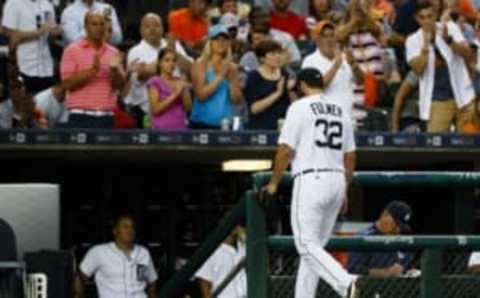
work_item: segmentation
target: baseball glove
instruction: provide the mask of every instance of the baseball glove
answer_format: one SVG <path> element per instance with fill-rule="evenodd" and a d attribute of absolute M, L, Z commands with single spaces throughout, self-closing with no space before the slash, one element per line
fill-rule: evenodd
<path fill-rule="evenodd" d="M 263 188 L 263 189 L 260 190 L 257 197 L 259 206 L 265 211 L 269 210 L 277 199 L 275 195 L 270 194 L 267 190 Z"/>
<path fill-rule="evenodd" d="M 258 198 L 257 196 L 259 206 L 262 208 L 267 220 L 268 229 L 272 231 L 276 223 L 280 220 L 281 216 L 281 206 L 280 197 L 277 195 L 273 195 L 267 192 L 266 189 L 262 189 L 258 194 Z"/>

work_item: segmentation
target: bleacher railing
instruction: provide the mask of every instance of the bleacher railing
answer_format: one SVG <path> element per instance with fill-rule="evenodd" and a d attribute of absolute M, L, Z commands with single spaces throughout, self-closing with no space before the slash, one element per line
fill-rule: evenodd
<path fill-rule="evenodd" d="M 30 145 L 54 146 L 59 145 L 81 146 L 128 145 L 143 146 L 176 145 L 215 146 L 230 145 L 259 146 L 275 146 L 278 138 L 278 132 L 270 130 L 238 131 L 189 130 L 185 131 L 156 131 L 147 129 L 117 130 L 73 129 L 14 129 L 0 130 L 0 147 L 11 146 L 20 147 Z M 397 148 L 422 150 L 427 149 L 451 149 L 460 150 L 464 149 L 475 150 L 480 147 L 480 134 L 438 134 L 420 133 L 412 134 L 381 132 L 356 132 L 355 136 L 357 148 Z"/>

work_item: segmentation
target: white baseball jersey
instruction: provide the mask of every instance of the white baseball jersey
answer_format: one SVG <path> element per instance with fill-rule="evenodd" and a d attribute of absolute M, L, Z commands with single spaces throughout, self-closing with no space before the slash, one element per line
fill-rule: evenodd
<path fill-rule="evenodd" d="M 289 107 L 283 127 L 280 136 L 278 140 L 278 144 L 285 144 L 296 152 L 292 162 L 292 173 L 295 174 L 307 169 L 324 169 L 344 171 L 344 153 L 356 150 L 352 123 L 349 116 L 339 104 L 334 100 L 322 94 L 308 96 L 296 101 Z"/>
<path fill-rule="evenodd" d="M 475 265 L 480 265 L 480 252 L 472 252 L 472 253 L 469 259 L 468 263 L 468 267 L 477 266 Z"/>
<path fill-rule="evenodd" d="M 222 243 L 214 253 L 196 273 L 195 277 L 203 279 L 212 283 L 212 291 L 214 291 L 224 279 L 241 260 L 245 255 L 245 245 L 241 243 L 237 243 L 237 249 L 229 245 Z M 218 297 L 221 298 L 243 298 L 247 297 L 246 279 L 245 270 L 242 269 L 238 274 L 222 292 Z"/>
<path fill-rule="evenodd" d="M 136 244 L 129 257 L 116 246 L 114 242 L 104 244 L 95 246 L 89 250 L 80 265 L 80 271 L 88 277 L 95 276 L 95 281 L 99 294 L 99 298 L 146 298 L 145 290 L 147 285 L 153 283 L 157 280 L 157 274 L 154 268 L 152 260 L 147 249 Z"/>
<path fill-rule="evenodd" d="M 318 170 L 322 169 L 327 171 L 300 175 L 295 179 L 292 193 L 291 216 L 291 224 L 296 248 L 300 256 L 300 262 L 295 287 L 295 298 L 315 298 L 319 279 L 323 279 L 342 297 L 346 297 L 347 292 L 355 277 L 347 272 L 324 248 L 332 233 L 335 222 L 345 196 L 346 186 L 344 171 L 344 153 L 354 151 L 355 145 L 351 118 L 336 98 L 322 94 L 316 94 L 301 99 L 293 103 L 287 112 L 287 116 L 278 141 L 279 144 L 284 144 L 294 150 L 294 156 L 292 162 L 292 173 L 296 174 L 309 169 Z"/>

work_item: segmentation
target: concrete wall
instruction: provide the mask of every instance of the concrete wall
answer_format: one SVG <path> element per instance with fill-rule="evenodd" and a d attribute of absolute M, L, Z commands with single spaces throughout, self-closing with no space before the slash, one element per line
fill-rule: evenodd
<path fill-rule="evenodd" d="M 58 250 L 60 247 L 60 215 L 59 192 L 59 186 L 55 184 L 0 184 L 0 217 L 9 223 L 12 227 L 16 235 L 19 259 L 23 258 L 23 252 L 37 251 L 43 249 Z"/>

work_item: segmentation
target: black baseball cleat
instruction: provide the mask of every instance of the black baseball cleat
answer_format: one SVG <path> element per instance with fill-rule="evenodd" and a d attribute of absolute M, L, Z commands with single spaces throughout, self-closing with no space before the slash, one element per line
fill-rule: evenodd
<path fill-rule="evenodd" d="M 360 298 L 360 290 L 358 284 L 358 280 L 359 282 L 360 277 L 356 277 L 358 278 L 352 282 L 348 289 L 346 298 Z"/>

